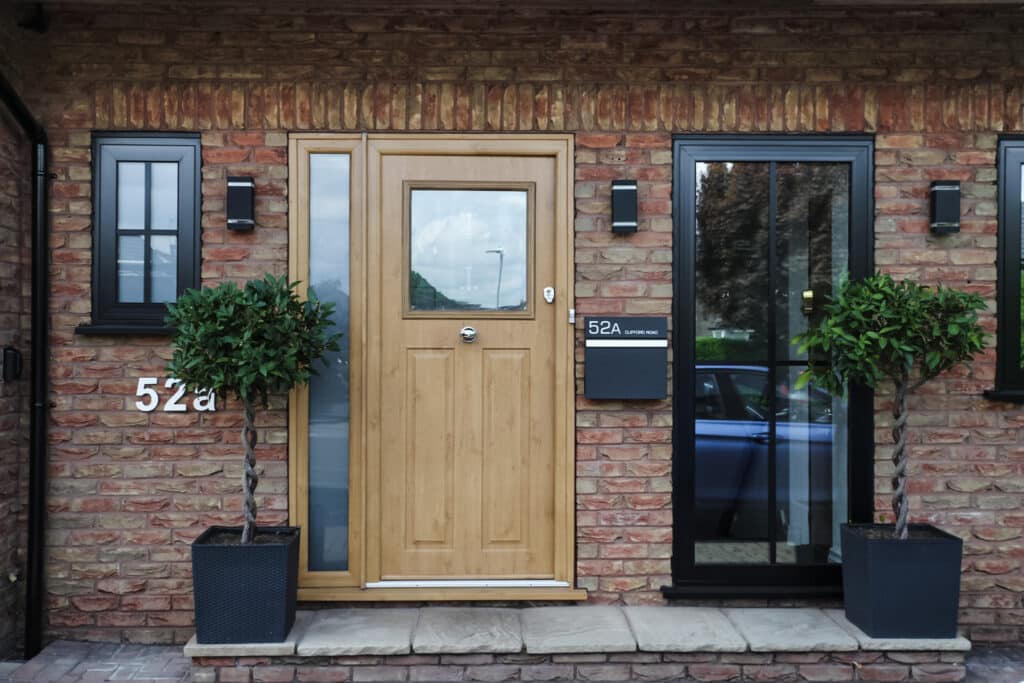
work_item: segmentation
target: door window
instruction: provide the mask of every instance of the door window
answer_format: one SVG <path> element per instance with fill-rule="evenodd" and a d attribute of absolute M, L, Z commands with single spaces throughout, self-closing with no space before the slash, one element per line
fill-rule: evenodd
<path fill-rule="evenodd" d="M 413 188 L 410 194 L 410 215 L 408 293 L 408 311 L 523 311 L 527 309 L 529 194 L 525 189 L 445 189 Z"/>

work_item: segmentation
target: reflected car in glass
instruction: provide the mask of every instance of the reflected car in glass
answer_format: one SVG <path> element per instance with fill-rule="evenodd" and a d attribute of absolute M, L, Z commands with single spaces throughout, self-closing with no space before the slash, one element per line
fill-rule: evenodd
<path fill-rule="evenodd" d="M 697 365 L 695 388 L 695 449 L 696 539 L 701 540 L 760 540 L 785 539 L 792 524 L 812 527 L 830 524 L 832 510 L 833 396 L 811 385 L 795 392 L 780 375 L 773 402 L 769 394 L 769 373 L 767 367 L 736 365 Z M 775 504 L 773 510 L 770 498 L 770 447 L 772 440 L 770 412 L 775 407 Z"/>

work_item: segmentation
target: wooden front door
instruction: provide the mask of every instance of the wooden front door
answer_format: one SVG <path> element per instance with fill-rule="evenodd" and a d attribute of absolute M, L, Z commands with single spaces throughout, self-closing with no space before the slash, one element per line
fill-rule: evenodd
<path fill-rule="evenodd" d="M 368 341 L 378 354 L 379 382 L 370 430 L 379 448 L 379 552 L 378 581 L 554 580 L 567 551 L 556 520 L 566 514 L 564 445 L 567 375 L 569 299 L 565 236 L 565 183 L 559 181 L 560 158 L 550 147 L 520 142 L 401 138 L 370 140 L 368 152 L 370 233 L 378 267 L 369 287 L 377 289 L 371 330 L 379 330 L 379 339 Z"/>

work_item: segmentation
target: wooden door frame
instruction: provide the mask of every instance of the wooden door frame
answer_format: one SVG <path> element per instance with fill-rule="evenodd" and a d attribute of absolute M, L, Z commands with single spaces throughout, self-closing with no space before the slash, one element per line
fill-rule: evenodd
<path fill-rule="evenodd" d="M 308 175 L 304 160 L 310 151 L 349 152 L 352 156 L 351 276 L 352 282 L 351 397 L 350 498 L 350 572 L 308 572 L 305 544 L 300 558 L 300 600 L 585 600 L 586 591 L 575 588 L 575 431 L 574 326 L 568 322 L 569 309 L 574 306 L 573 204 L 574 142 L 571 134 L 363 134 L 291 134 L 289 141 L 289 273 L 291 280 L 308 279 Z M 380 538 L 372 530 L 379 527 L 381 474 L 379 463 L 380 444 L 373 427 L 380 424 L 382 399 L 378 380 L 382 362 L 378 341 L 382 330 L 380 286 L 381 225 L 379 213 L 371 209 L 379 204 L 381 156 L 404 154 L 551 157 L 555 162 L 555 285 L 556 290 L 555 371 L 554 553 L 555 581 L 566 582 L 568 587 L 485 587 L 365 588 L 380 579 Z M 292 391 L 289 406 L 289 512 L 291 523 L 307 527 L 308 388 Z"/>

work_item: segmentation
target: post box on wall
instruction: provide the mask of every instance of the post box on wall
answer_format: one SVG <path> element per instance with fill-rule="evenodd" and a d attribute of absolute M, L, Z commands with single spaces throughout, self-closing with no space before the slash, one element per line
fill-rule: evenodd
<path fill-rule="evenodd" d="M 585 370 L 584 374 L 585 396 L 589 399 L 664 399 L 667 394 L 667 317 L 587 317 L 585 321 Z"/>

